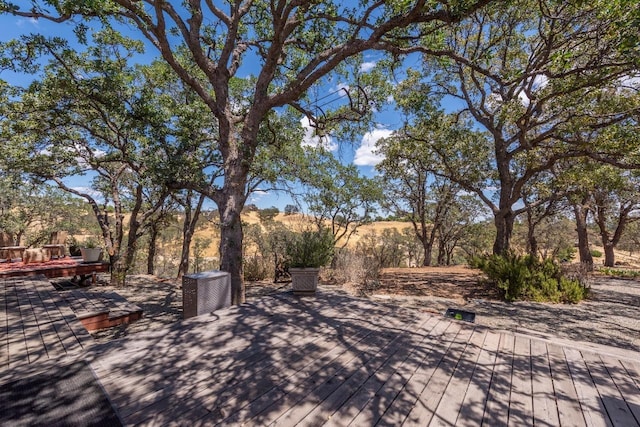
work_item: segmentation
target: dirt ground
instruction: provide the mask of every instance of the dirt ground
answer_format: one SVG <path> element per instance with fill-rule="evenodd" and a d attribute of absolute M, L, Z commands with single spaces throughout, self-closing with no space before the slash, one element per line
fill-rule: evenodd
<path fill-rule="evenodd" d="M 500 329 L 588 343 L 594 343 L 640 351 L 640 281 L 594 276 L 591 282 L 591 291 L 588 299 L 578 304 L 555 304 L 524 302 L 508 303 L 500 300 L 498 293 L 483 280 L 482 272 L 464 267 L 431 267 L 406 269 L 385 269 L 378 281 L 366 287 L 348 285 L 320 284 L 319 292 L 344 292 L 384 303 L 402 306 L 436 314 L 443 314 L 447 308 L 462 309 L 476 313 L 476 323 Z M 99 341 L 111 340 L 150 328 L 156 328 L 182 319 L 182 291 L 178 282 L 170 280 L 160 280 L 153 276 L 139 275 L 131 277 L 127 287 L 113 290 L 144 309 L 144 318 L 130 325 L 123 325 L 94 333 L 94 338 Z M 284 292 L 290 290 L 290 284 L 266 282 L 247 283 L 247 301 L 276 292 Z M 98 286 L 108 289 L 105 276 Z"/>

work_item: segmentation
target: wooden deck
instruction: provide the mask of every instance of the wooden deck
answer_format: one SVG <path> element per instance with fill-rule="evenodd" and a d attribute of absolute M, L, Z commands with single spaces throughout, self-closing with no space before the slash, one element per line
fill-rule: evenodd
<path fill-rule="evenodd" d="M 4 375 L 8 372 L 13 372 L 20 367 L 66 356 L 79 354 L 93 343 L 93 339 L 77 318 L 75 314 L 63 298 L 48 281 L 27 278 L 21 279 L 0 280 L 0 375 Z"/>
<path fill-rule="evenodd" d="M 606 347 L 577 347 L 569 343 L 498 331 L 429 314 L 395 308 L 345 296 L 324 294 L 309 298 L 297 298 L 287 293 L 177 323 L 168 328 L 147 332 L 90 348 L 85 355 L 126 425 L 354 425 L 521 426 L 525 425 L 566 426 L 640 426 L 640 354 Z"/>
<path fill-rule="evenodd" d="M 43 371 L 70 359 L 87 361 L 125 425 L 353 425 L 520 426 L 524 425 L 567 426 L 640 426 L 640 353 L 600 346 L 579 346 L 568 342 L 497 331 L 485 327 L 341 295 L 320 293 L 315 297 L 300 298 L 284 293 L 188 320 L 100 345 L 94 343 L 64 298 L 44 280 L 4 280 L 0 314 L 0 385 Z"/>
<path fill-rule="evenodd" d="M 109 264 L 101 262 L 89 263 L 84 263 L 80 257 L 65 257 L 41 263 L 25 264 L 21 261 L 20 262 L 0 263 L 0 280 L 14 278 L 43 276 L 50 278 L 81 276 L 83 280 L 92 276 L 95 283 L 95 273 L 109 272 Z"/>

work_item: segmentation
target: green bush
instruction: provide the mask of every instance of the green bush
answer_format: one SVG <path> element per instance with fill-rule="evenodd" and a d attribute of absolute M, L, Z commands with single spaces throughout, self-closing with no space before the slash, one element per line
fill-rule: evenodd
<path fill-rule="evenodd" d="M 601 251 L 594 249 L 593 248 L 590 252 L 592 257 L 597 258 L 598 258 L 602 257 L 603 253 Z"/>
<path fill-rule="evenodd" d="M 550 259 L 540 261 L 529 256 L 520 256 L 513 254 L 508 254 L 504 256 L 494 255 L 484 257 L 484 260 L 473 260 L 474 264 L 488 275 L 490 280 L 494 282 L 504 293 L 504 298 L 509 301 L 522 300 L 557 302 L 568 302 L 575 303 L 586 297 L 587 289 L 579 280 L 565 277 L 559 265 Z"/>
<path fill-rule="evenodd" d="M 289 267 L 298 268 L 318 268 L 324 266 L 332 259 L 334 251 L 334 242 L 332 232 L 328 229 L 324 228 L 317 231 L 304 231 L 300 233 L 292 233 L 286 243 L 286 251 Z"/>
<path fill-rule="evenodd" d="M 635 270 L 619 269 L 612 268 L 608 267 L 599 268 L 599 272 L 605 275 L 613 277 L 630 278 L 635 278 L 640 277 L 640 271 Z"/>

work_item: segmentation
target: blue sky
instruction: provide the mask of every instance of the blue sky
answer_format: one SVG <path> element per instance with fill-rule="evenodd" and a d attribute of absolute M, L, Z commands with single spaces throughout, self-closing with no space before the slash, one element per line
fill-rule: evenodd
<path fill-rule="evenodd" d="M 354 163 L 365 176 L 372 176 L 375 172 L 375 164 L 380 161 L 380 157 L 373 153 L 377 139 L 391 135 L 391 131 L 400 127 L 402 119 L 392 106 L 388 106 L 381 111 L 377 112 L 375 119 L 377 123 L 367 132 L 357 139 L 350 141 L 337 141 L 333 139 L 326 141 L 331 147 L 335 154 L 345 163 Z M 75 40 L 72 24 L 58 24 L 43 20 L 37 20 L 13 17 L 8 15 L 0 15 L 0 26 L 3 30 L 0 36 L 0 41 L 5 42 L 24 34 L 37 33 L 47 36 L 58 36 L 66 38 L 71 41 Z M 293 203 L 292 199 L 286 194 L 274 192 L 258 192 L 251 196 L 247 203 L 253 203 L 262 208 L 273 206 L 283 209 L 285 205 Z M 17 74 L 5 70 L 0 72 L 0 78 L 14 85 L 26 86 L 35 77 L 28 74 Z M 88 188 L 91 177 L 87 176 L 69 178 L 67 182 L 74 187 Z M 147 53 L 140 58 L 140 62 L 146 62 L 156 57 L 157 53 L 153 47 L 147 47 Z M 375 64 L 375 57 L 372 53 L 369 57 L 365 56 L 364 72 Z M 318 142 L 309 130 L 305 143 L 313 145 Z M 132 32 L 131 36 L 140 39 L 136 34 Z"/>

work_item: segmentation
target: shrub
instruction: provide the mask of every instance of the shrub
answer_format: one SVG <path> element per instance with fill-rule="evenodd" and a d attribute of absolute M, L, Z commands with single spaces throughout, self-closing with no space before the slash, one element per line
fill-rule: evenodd
<path fill-rule="evenodd" d="M 471 261 L 486 274 L 504 293 L 504 298 L 509 301 L 518 300 L 525 300 L 575 303 L 581 300 L 586 296 L 588 289 L 580 280 L 566 277 L 558 264 L 551 259 L 540 261 L 529 256 L 520 256 L 513 254 L 508 254 L 504 256 L 494 255 L 485 257 L 484 260 L 475 259 Z"/>
<path fill-rule="evenodd" d="M 634 270 L 620 269 L 616 269 L 608 267 L 604 267 L 598 270 L 602 274 L 613 277 L 628 278 L 635 278 L 640 277 L 640 271 Z"/>
<path fill-rule="evenodd" d="M 324 266 L 332 259 L 334 251 L 334 242 L 332 232 L 328 229 L 324 228 L 316 231 L 305 231 L 298 233 L 292 233 L 287 240 L 286 245 L 286 251 L 289 267 L 298 268 L 318 268 Z"/>
<path fill-rule="evenodd" d="M 602 257 L 603 253 L 601 251 L 594 249 L 593 248 L 590 252 L 592 257 L 597 258 L 598 258 Z"/>
<path fill-rule="evenodd" d="M 376 261 L 355 251 L 343 249 L 336 255 L 334 272 L 335 278 L 341 282 L 356 284 L 361 285 L 370 280 L 377 279 L 379 275 L 379 266 Z"/>
<path fill-rule="evenodd" d="M 248 281 L 255 281 L 264 280 L 268 275 L 268 266 L 266 266 L 261 257 L 257 256 L 250 257 L 245 257 L 243 261 L 244 279 Z"/>
<path fill-rule="evenodd" d="M 557 251 L 556 258 L 562 262 L 569 262 L 574 259 L 577 251 L 576 250 L 573 246 L 566 246 L 562 248 L 561 248 Z"/>

